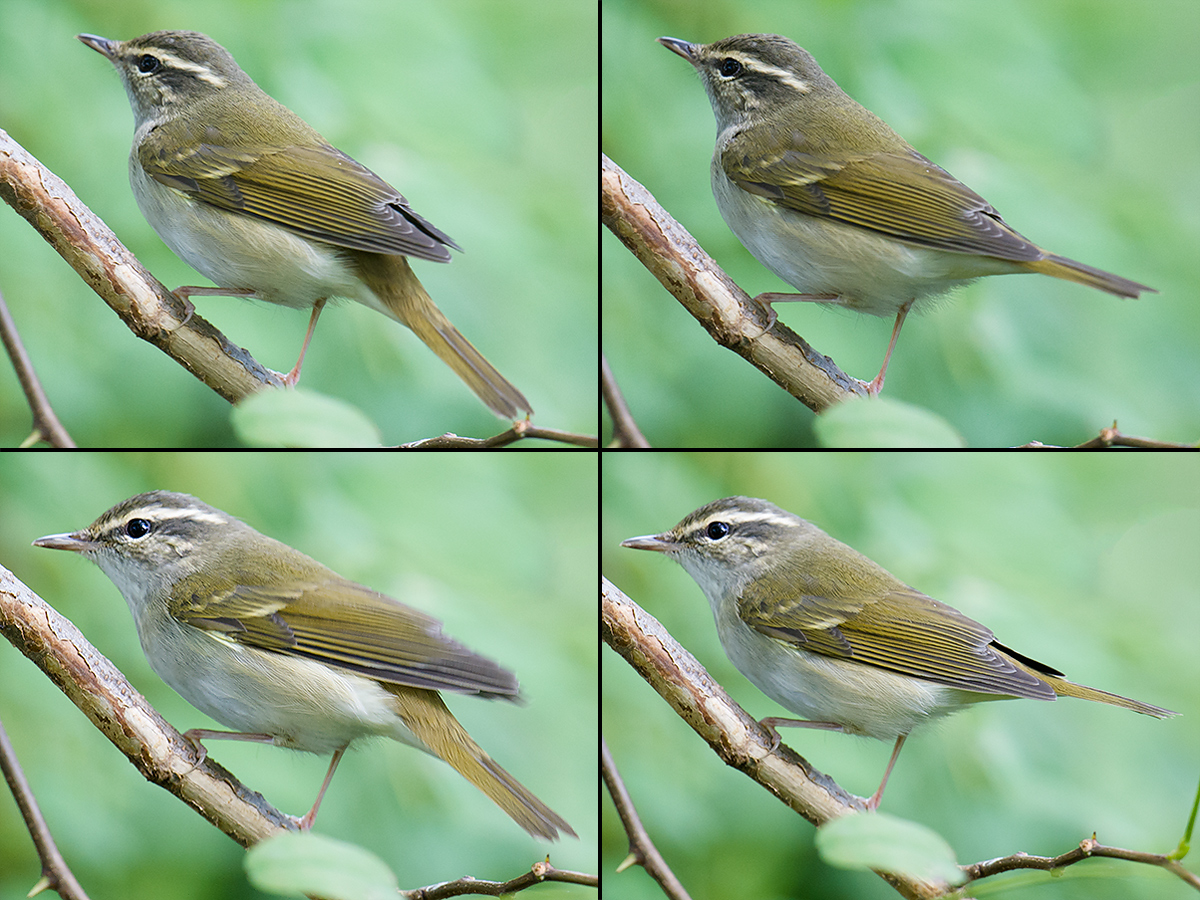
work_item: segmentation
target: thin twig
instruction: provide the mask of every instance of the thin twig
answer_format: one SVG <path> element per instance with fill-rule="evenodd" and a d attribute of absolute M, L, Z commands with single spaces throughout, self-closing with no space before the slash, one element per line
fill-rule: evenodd
<path fill-rule="evenodd" d="M 509 430 L 485 439 L 463 437 L 450 433 L 399 445 L 399 449 L 437 449 L 454 448 L 483 449 L 507 446 L 525 439 L 539 438 L 589 448 L 598 448 L 598 438 L 591 435 L 573 433 L 559 430 L 536 427 L 527 421 L 519 421 Z"/>
<path fill-rule="evenodd" d="M 610 368 L 605 354 L 602 358 L 602 395 L 613 422 L 613 447 L 622 448 L 647 448 L 651 446 L 638 427 Z"/>
<path fill-rule="evenodd" d="M 1200 877 L 1185 868 L 1176 860 L 1169 856 L 1106 846 L 1098 843 L 1094 835 L 1089 839 L 1084 839 L 1077 848 L 1055 857 L 1041 857 L 1018 853 L 1005 857 L 989 860 L 963 867 L 969 882 L 1000 873 L 1020 869 L 1055 870 L 1065 868 L 1092 857 L 1104 857 L 1122 859 L 1161 867 L 1171 872 L 1196 889 L 1200 891 Z"/>
<path fill-rule="evenodd" d="M 1116 447 L 1163 449 L 1200 449 L 1200 443 L 1186 444 L 1132 436 L 1123 434 L 1118 429 L 1115 420 L 1111 428 L 1102 428 L 1097 436 L 1075 446 L 1074 449 L 1110 449 Z M 1057 445 L 1046 445 L 1040 442 L 1034 441 L 1014 449 L 1067 449 Z"/>
<path fill-rule="evenodd" d="M 24 392 L 33 417 L 33 432 L 24 447 L 44 440 L 56 448 L 72 448 L 76 446 L 66 429 L 62 426 L 45 394 L 21 339 L 2 292 L 0 292 L 0 334 Z"/>
<path fill-rule="evenodd" d="M 88 896 L 75 877 L 59 851 L 25 776 L 15 751 L 1 722 L 0 725 L 0 767 L 17 803 L 42 863 L 42 876 L 28 896 L 32 896 L 46 889 L 55 890 L 63 900 L 88 900 Z"/>
<path fill-rule="evenodd" d="M 454 881 L 408 891 L 402 891 L 400 895 L 411 900 L 434 900 L 471 894 L 475 895 L 498 896 L 517 892 L 547 881 L 570 883 L 598 887 L 599 879 L 596 875 L 555 869 L 547 860 L 534 863 L 529 872 L 505 882 L 481 881 L 468 876 Z"/>
<path fill-rule="evenodd" d="M 665 894 L 673 900 L 690 900 L 690 896 L 655 846 L 640 818 L 608 748 L 606 741 L 602 740 L 602 775 L 624 827 L 629 840 L 629 856 L 617 870 L 618 874 L 631 864 L 641 865 L 660 886 Z"/>

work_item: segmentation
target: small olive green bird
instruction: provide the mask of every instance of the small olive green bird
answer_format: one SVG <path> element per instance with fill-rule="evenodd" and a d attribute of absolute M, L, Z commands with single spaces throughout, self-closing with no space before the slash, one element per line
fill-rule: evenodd
<path fill-rule="evenodd" d="M 826 729 L 896 741 L 880 786 L 866 805 L 875 810 L 905 739 L 915 727 L 978 702 L 1018 698 L 1050 701 L 1069 696 L 1109 704 L 1158 718 L 1174 716 L 1174 712 L 1066 680 L 1062 673 L 1001 644 L 989 629 L 955 609 L 912 588 L 868 558 L 803 519 L 762 499 L 730 496 L 694 510 L 668 532 L 626 539 L 621 546 L 658 552 L 678 562 L 698 584 L 710 602 L 721 644 L 737 669 L 770 698 L 805 720 L 770 717 L 760 723 L 770 729 L 780 725 Z"/>
<path fill-rule="evenodd" d="M 133 615 L 141 646 L 154 671 L 189 703 L 236 732 L 191 729 L 184 735 L 194 741 L 217 737 L 256 741 L 334 757 L 317 799 L 300 824 L 309 828 L 340 759 L 351 742 L 367 736 L 387 736 L 441 758 L 478 788 L 532 836 L 553 840 L 561 833 L 575 835 L 569 824 L 498 764 L 471 737 L 447 707 L 440 692 L 518 700 L 518 681 L 513 673 L 443 634 L 440 622 L 418 610 L 344 578 L 299 551 L 263 535 L 237 519 L 186 494 L 154 491 L 122 501 L 79 532 L 41 537 L 34 545 L 75 552 L 97 564 L 122 593 Z"/>
<path fill-rule="evenodd" d="M 441 313 L 410 268 L 407 258 L 447 263 L 457 243 L 413 210 L 396 188 L 330 144 L 304 120 L 263 92 L 223 46 L 197 32 L 162 31 L 121 42 L 83 33 L 77 38 L 112 61 L 124 84 L 135 115 L 135 134 L 129 162 L 130 182 L 140 210 L 168 247 L 221 288 L 181 287 L 175 293 L 186 301 L 193 294 L 227 294 L 313 311 L 299 359 L 284 381 L 291 386 L 298 380 L 308 344 L 325 303 L 334 296 L 354 300 L 410 328 L 499 417 L 514 421 L 532 413 L 528 402 Z"/>
<path fill-rule="evenodd" d="M 895 342 L 908 312 L 940 294 L 982 276 L 1012 273 L 1039 273 L 1083 284 L 1122 297 L 1134 297 L 1153 288 L 1040 249 L 1009 226 L 986 200 L 916 151 L 883 121 L 845 94 L 806 51 L 784 36 L 745 33 L 704 45 L 663 36 L 658 41 L 693 65 L 701 77 L 717 121 L 717 142 L 711 166 L 712 187 L 719 210 L 729 227 L 757 260 L 802 293 L 759 295 L 760 303 L 809 299 L 879 316 L 896 316 L 891 340 L 879 375 L 866 386 L 870 394 L 880 393 Z"/>

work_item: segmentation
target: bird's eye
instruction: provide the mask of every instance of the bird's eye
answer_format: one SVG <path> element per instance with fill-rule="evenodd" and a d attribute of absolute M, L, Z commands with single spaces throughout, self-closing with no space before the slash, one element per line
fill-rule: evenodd
<path fill-rule="evenodd" d="M 744 68 L 741 62 L 733 58 L 725 58 L 720 63 L 718 69 L 721 75 L 730 78 L 740 75 Z"/>
<path fill-rule="evenodd" d="M 149 54 L 145 54 L 137 58 L 136 65 L 139 72 L 146 74 L 151 74 L 157 72 L 161 67 L 161 61 L 155 56 Z"/>
<path fill-rule="evenodd" d="M 135 539 L 143 537 L 149 533 L 152 529 L 151 523 L 147 520 L 143 518 L 133 518 L 125 525 L 125 532 L 128 537 Z"/>
<path fill-rule="evenodd" d="M 728 523 L 716 521 L 709 524 L 705 531 L 708 538 L 715 541 L 727 536 L 730 531 L 730 527 Z"/>

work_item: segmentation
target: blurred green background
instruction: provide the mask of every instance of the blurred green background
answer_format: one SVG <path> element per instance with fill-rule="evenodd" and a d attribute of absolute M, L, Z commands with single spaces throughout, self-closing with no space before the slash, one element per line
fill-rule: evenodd
<path fill-rule="evenodd" d="M 222 43 L 264 90 L 302 116 L 331 142 L 394 184 L 417 210 L 463 247 L 449 266 L 417 261 L 413 268 L 441 309 L 528 398 L 544 426 L 591 432 L 596 429 L 595 65 L 596 7 L 580 0 L 549 4 L 535 0 L 444 0 L 439 3 L 313 0 L 128 0 L 2 0 L 0 9 L 0 127 L 63 179 L 168 288 L 207 282 L 167 249 L 138 212 L 128 183 L 127 160 L 133 133 L 132 113 L 114 67 L 73 37 L 81 31 L 124 40 L 158 29 L 200 30 Z M 227 404 L 154 347 L 138 340 L 23 219 L 5 205 L 0 211 L 0 285 L 58 414 L 80 444 L 96 446 L 221 446 L 232 442 Z M 448 368 L 404 327 L 349 301 L 323 315 L 306 360 L 302 385 L 360 407 L 393 443 L 446 432 L 486 436 L 500 424 Z M 298 354 L 309 316 L 302 311 L 222 297 L 199 297 L 198 312 L 265 365 L 287 372 Z M 0 380 L 0 445 L 12 446 L 28 434 L 29 414 L 9 366 Z"/>
<path fill-rule="evenodd" d="M 483 795 L 439 760 L 389 740 L 366 742 L 346 756 L 321 807 L 318 832 L 362 845 L 382 857 L 406 888 L 462 877 L 513 878 L 547 853 L 560 868 L 597 870 L 595 761 L 597 745 L 595 603 L 597 501 L 594 456 L 573 454 L 421 455 L 144 454 L 5 455 L 0 465 L 0 562 L 76 625 L 177 728 L 218 727 L 180 698 L 148 668 L 122 596 L 97 567 L 83 560 L 29 546 L 35 537 L 83 527 L 114 504 L 146 489 L 166 488 L 191 493 L 323 562 L 341 574 L 420 608 L 444 622 L 446 633 L 517 672 L 525 705 L 447 697 L 448 705 L 483 747 L 574 827 L 581 837 L 551 845 L 530 838 Z M 64 857 L 92 896 L 146 900 L 261 897 L 244 883 L 241 849 L 169 794 L 146 781 L 28 659 L 0 639 L 0 713 Z M 298 815 L 311 806 L 329 759 L 267 746 L 216 741 L 209 754 L 278 808 Z M 0 801 L 0 900 L 22 899 L 37 879 L 40 866 L 8 791 Z M 546 884 L 539 897 L 585 897 L 586 889 Z"/>
<path fill-rule="evenodd" d="M 766 498 L 820 526 L 912 585 L 989 626 L 1001 642 L 1084 683 L 1181 712 L 1181 717 L 1161 721 L 1094 703 L 1074 701 L 982 704 L 912 734 L 890 779 L 882 811 L 917 821 L 946 837 L 962 864 L 1020 851 L 1047 856 L 1065 852 L 1096 830 L 1101 843 L 1167 853 L 1179 842 L 1200 774 L 1200 598 L 1200 461 L 1189 455 L 830 454 L 670 454 L 605 456 L 603 467 L 602 572 L 663 624 L 755 718 L 787 714 L 736 671 L 721 649 L 705 596 L 680 566 L 658 555 L 619 548 L 623 538 L 666 530 L 692 510 L 719 497 L 741 494 Z M 874 874 L 832 869 L 816 858 L 813 827 L 742 774 L 726 766 L 615 653 L 606 648 L 603 658 L 603 731 L 650 835 L 696 900 L 735 897 L 869 900 L 897 895 Z M 1045 873 L 1012 873 L 980 884 L 971 896 L 986 896 L 1022 883 L 1027 900 L 1163 900 L 1195 896 L 1183 883 L 1152 867 L 1095 860 L 1052 877 Z M 891 749 L 887 743 L 833 733 L 787 729 L 783 740 L 849 791 L 867 796 L 877 787 Z M 609 874 L 627 851 L 620 825 L 607 797 L 603 806 L 604 871 Z M 641 870 L 609 876 L 610 896 L 638 900 L 662 896 Z M 1196 871 L 1195 852 L 1184 863 Z"/>
<path fill-rule="evenodd" d="M 974 446 L 1027 442 L 1077 443 L 1117 419 L 1124 432 L 1180 441 L 1196 440 L 1200 408 L 1200 256 L 1200 222 L 1193 213 L 1200 199 L 1200 59 L 1194 48 L 1200 5 L 1191 0 L 1130 4 L 1124 0 L 712 0 L 701 5 L 671 0 L 610 0 L 604 4 L 602 149 L 656 197 L 749 294 L 793 290 L 750 256 L 720 218 L 708 182 L 716 125 L 699 78 L 683 60 L 654 42 L 662 34 L 702 43 L 748 31 L 783 33 L 807 49 L 848 94 L 888 122 L 912 145 L 988 199 L 1017 231 L 1052 251 L 1151 285 L 1162 293 L 1126 301 L 1057 279 L 1025 277 L 985 278 L 906 324 L 890 368 L 885 396 L 921 405 L 949 420 Z M 607 230 L 602 241 L 605 352 L 642 428 L 657 446 L 812 446 L 813 414 L 734 354 L 721 349 Z M 777 306 L 782 320 L 850 374 L 869 380 L 879 370 L 892 322 L 808 303 Z"/>

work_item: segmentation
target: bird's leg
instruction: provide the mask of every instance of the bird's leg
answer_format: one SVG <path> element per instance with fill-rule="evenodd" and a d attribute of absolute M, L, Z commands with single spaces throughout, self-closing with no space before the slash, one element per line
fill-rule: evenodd
<path fill-rule="evenodd" d="M 898 737 L 886 770 L 880 785 L 878 789 L 867 802 L 867 810 L 872 811 L 877 809 L 882 797 L 887 782 L 893 767 L 898 757 L 900 751 L 906 739 L 907 734 L 901 734 Z"/>
<path fill-rule="evenodd" d="M 874 380 L 869 383 L 861 382 L 871 396 L 876 396 L 881 392 L 890 359 L 903 323 L 914 301 L 910 299 L 899 308 L 891 339 L 881 370 Z"/>
<path fill-rule="evenodd" d="M 769 717 L 762 720 L 758 723 L 771 734 L 773 741 L 771 752 L 776 751 L 782 739 L 776 729 L 777 726 L 813 728 L 822 730 L 845 731 L 844 727 L 840 724 L 827 722 L 820 722 L 787 718 Z"/>
<path fill-rule="evenodd" d="M 300 821 L 300 829 L 306 831 L 310 829 L 313 823 L 324 794 L 347 747 L 343 746 L 334 753 L 329 769 L 312 808 Z"/>
<path fill-rule="evenodd" d="M 777 302 L 828 302 L 840 299 L 838 294 L 804 294 L 782 293 L 763 293 L 756 296 L 753 300 L 767 307 L 769 318 L 768 328 L 775 323 L 777 316 L 771 304 Z"/>
<path fill-rule="evenodd" d="M 304 357 L 310 340 L 322 310 L 328 298 L 321 298 L 315 302 L 301 352 L 298 360 L 295 366 L 288 375 L 283 377 L 284 384 L 289 387 L 294 387 L 299 377 Z"/>
<path fill-rule="evenodd" d="M 778 749 L 781 739 L 776 729 L 779 726 L 812 728 L 835 731 L 845 731 L 845 727 L 838 723 L 822 722 L 784 718 L 768 717 L 759 722 L 760 726 L 768 730 L 773 738 L 771 753 Z M 877 810 L 890 774 L 907 736 L 906 734 L 900 734 L 897 739 L 883 778 L 877 790 L 866 803 L 867 810 L 872 811 Z"/>
<path fill-rule="evenodd" d="M 195 308 L 189 298 L 193 295 L 250 297 L 258 296 L 255 291 L 243 289 L 228 289 L 200 286 L 180 286 L 171 292 L 185 304 L 186 314 L 179 327 L 185 326 L 195 312 Z"/>
<path fill-rule="evenodd" d="M 222 739 L 255 742 L 271 743 L 275 740 L 271 735 L 259 733 L 249 733 L 202 729 L 190 729 L 181 735 L 194 746 L 198 753 L 198 758 L 192 769 L 202 764 L 207 757 L 207 750 L 200 741 L 207 739 Z"/>

